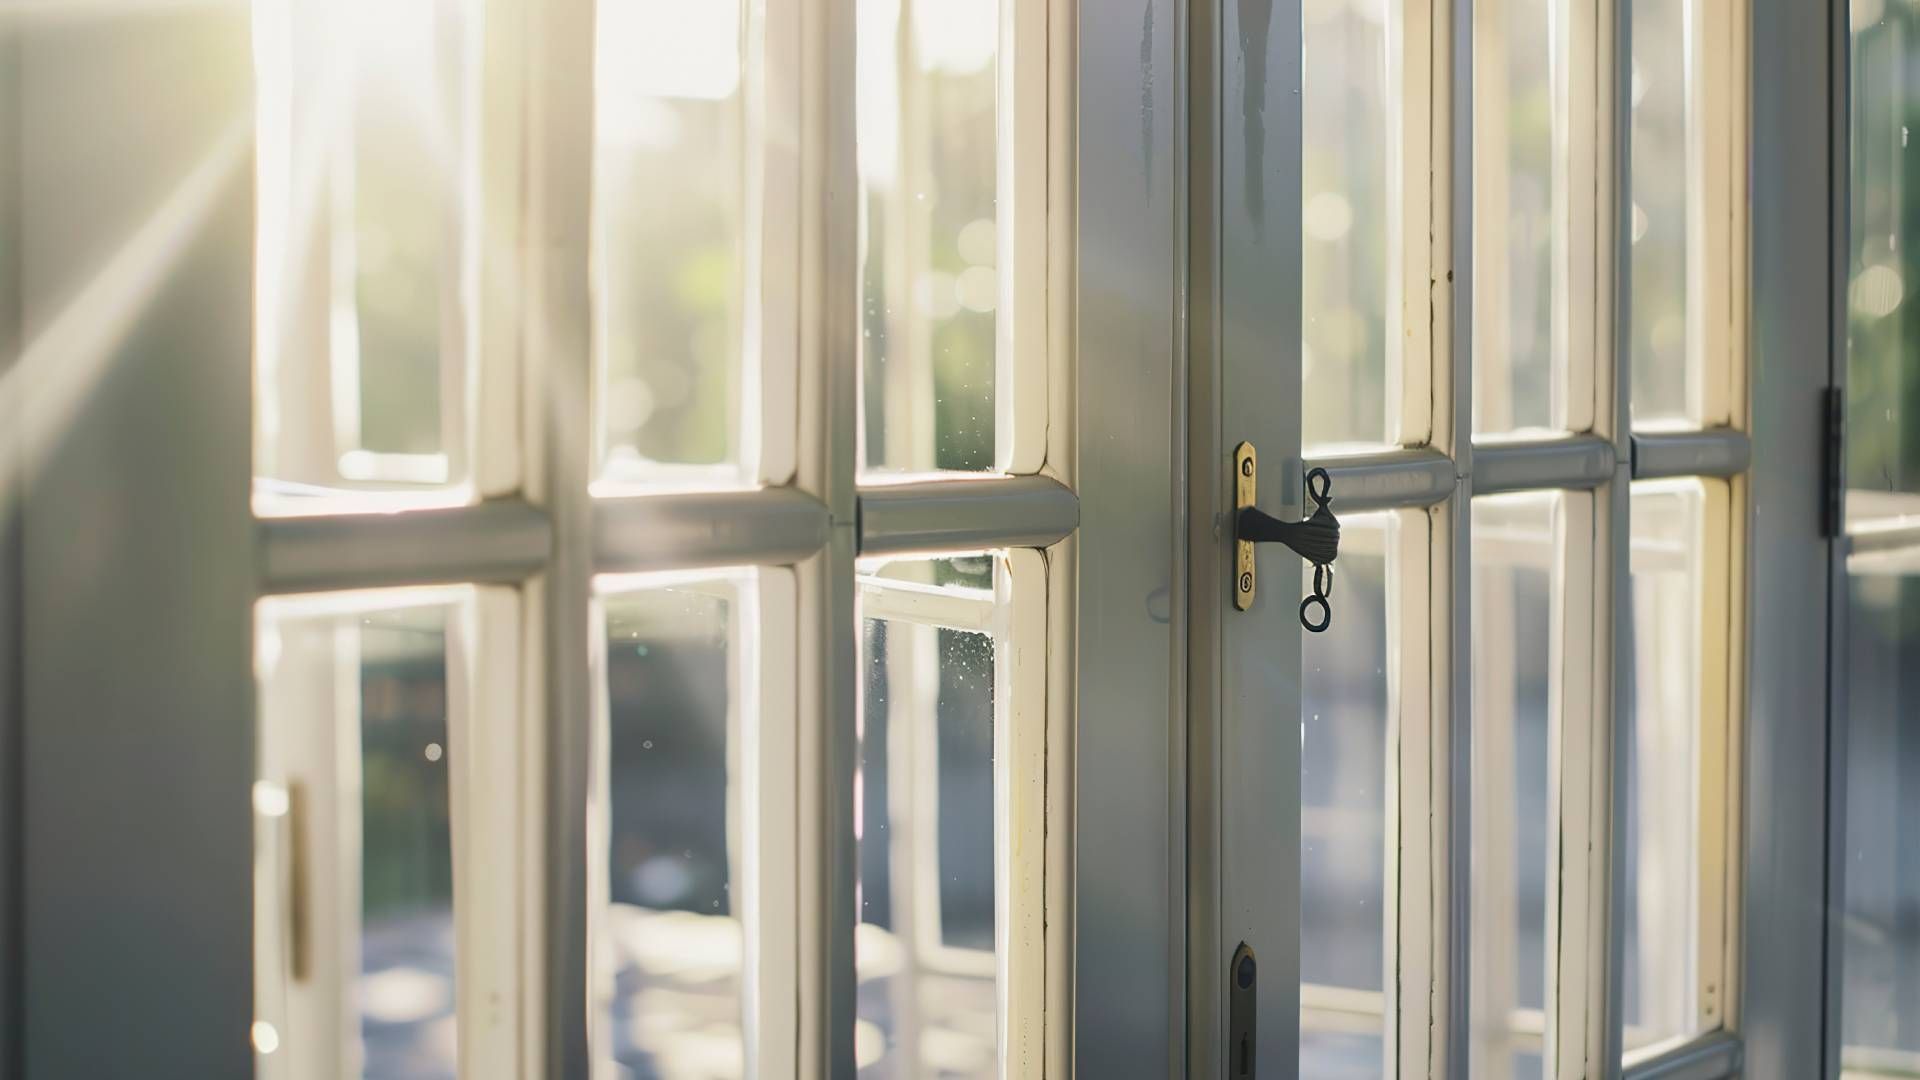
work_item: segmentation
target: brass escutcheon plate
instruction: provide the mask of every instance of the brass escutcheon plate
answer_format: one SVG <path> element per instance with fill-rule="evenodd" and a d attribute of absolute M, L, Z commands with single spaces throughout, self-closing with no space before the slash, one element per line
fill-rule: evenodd
<path fill-rule="evenodd" d="M 1236 609 L 1246 611 L 1252 606 L 1256 592 L 1256 569 L 1255 546 L 1252 541 L 1237 539 L 1237 526 L 1240 511 L 1255 505 L 1257 493 L 1257 456 L 1255 448 L 1250 442 L 1242 442 L 1235 448 L 1234 455 L 1235 501 L 1234 526 L 1236 534 L 1233 596 Z"/>

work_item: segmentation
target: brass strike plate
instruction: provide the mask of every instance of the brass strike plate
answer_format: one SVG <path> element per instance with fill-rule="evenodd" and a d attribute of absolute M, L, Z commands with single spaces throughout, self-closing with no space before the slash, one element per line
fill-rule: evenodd
<path fill-rule="evenodd" d="M 1234 601 L 1236 609 L 1244 611 L 1251 607 L 1255 597 L 1256 585 L 1256 563 L 1254 542 L 1237 538 L 1237 526 L 1240 511 L 1255 505 L 1257 493 L 1257 454 L 1251 442 L 1241 442 L 1234 451 L 1235 494 L 1235 510 L 1233 525 L 1236 531 Z"/>

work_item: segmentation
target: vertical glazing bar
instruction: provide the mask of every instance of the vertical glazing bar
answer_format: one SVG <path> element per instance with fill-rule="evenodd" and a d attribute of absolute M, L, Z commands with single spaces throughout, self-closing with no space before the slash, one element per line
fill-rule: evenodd
<path fill-rule="evenodd" d="M 479 63 L 468 65 L 478 107 L 472 123 L 477 130 L 463 135 L 463 145 L 477 148 L 473 181 L 479 189 L 478 207 L 470 207 L 465 242 L 476 250 L 461 249 L 473 275 L 465 317 L 472 333 L 473 376 L 465 379 L 463 407 L 471 412 L 472 426 L 466 437 L 475 490 L 482 498 L 508 495 L 522 487 L 528 450 L 519 438 L 501 436 L 519 429 L 528 391 L 521 356 L 526 299 L 519 264 L 525 176 L 527 63 L 532 59 L 525 38 L 511 31 L 520 26 L 517 0 L 489 0 L 484 15 L 464 20 L 480 36 Z"/>
<path fill-rule="evenodd" d="M 796 4 L 779 0 L 745 0 L 747 29 L 744 83 L 746 90 L 747 230 L 744 277 L 749 289 L 744 314 L 745 373 L 741 423 L 742 455 L 764 485 L 785 485 L 793 480 L 796 467 L 796 414 L 801 291 L 799 277 L 801 213 L 800 21 L 803 13 Z"/>
<path fill-rule="evenodd" d="M 853 1075 L 856 1004 L 855 946 L 857 862 L 853 798 L 857 756 L 856 709 L 858 650 L 853 561 L 856 553 L 856 391 L 859 374 L 857 229 L 858 179 L 855 151 L 855 17 L 853 0 L 804 0 L 798 5 L 799 261 L 800 301 L 797 486 L 828 506 L 831 533 L 824 551 L 798 567 L 798 661 L 799 1043 L 798 1076 L 812 1080 Z"/>
<path fill-rule="evenodd" d="M 1045 552 L 1049 603 L 1046 630 L 1047 735 L 1046 878 L 1046 1075 L 1056 1077 L 1072 1076 L 1075 1008 L 1074 959 L 1076 949 L 1074 839 L 1077 798 L 1075 784 L 1075 681 L 1077 613 L 1077 540 L 1072 536 Z M 1047 142 L 1048 332 L 1046 338 L 1048 401 L 1043 472 L 1074 488 L 1077 484 L 1076 427 L 1074 291 L 1078 139 L 1072 136 L 1078 74 L 1076 21 L 1079 12 L 1073 0 L 1051 0 L 1047 5 L 1047 87 L 1049 134 Z"/>
<path fill-rule="evenodd" d="M 1388 61 L 1386 65 L 1386 105 L 1391 128 L 1387 138 L 1387 270 L 1385 282 L 1390 298 L 1386 306 L 1387 439 L 1407 446 L 1433 443 L 1445 406 L 1434 396 L 1439 374 L 1435 355 L 1433 241 L 1444 204 L 1436 201 L 1444 145 L 1440 129 L 1445 115 L 1444 56 L 1435 47 L 1448 5 L 1446 0 L 1400 0 L 1387 8 Z"/>
<path fill-rule="evenodd" d="M 521 243 L 528 317 L 523 331 L 529 500 L 546 508 L 555 531 L 551 564 L 526 593 L 539 656 L 530 659 L 529 689 L 545 709 L 533 715 L 544 733 L 545 889 L 540 917 L 546 933 L 529 936 L 546 944 L 536 971 L 547 994 L 535 1043 L 544 1047 L 536 1073 L 581 1078 L 589 1074 L 594 1020 L 589 1010 L 590 956 L 587 824 L 592 740 L 591 519 L 592 440 L 583 435 L 582 418 L 592 415 L 589 263 L 595 7 L 592 0 L 525 0 L 515 7 L 531 56 L 526 75 L 527 218 Z"/>
<path fill-rule="evenodd" d="M 1048 602 L 1045 558 L 1035 550 L 1015 550 L 996 577 L 995 685 L 998 689 L 994 720 L 995 878 L 995 950 L 999 999 L 999 1076 L 1011 1080 L 1038 1080 L 1045 1075 L 1045 850 L 1033 840 L 1044 835 L 1047 788 L 1046 626 Z"/>
<path fill-rule="evenodd" d="M 1601 706 L 1594 745 L 1596 789 L 1593 848 L 1598 853 L 1593 904 L 1595 934 L 1591 952 L 1593 977 L 1589 983 L 1589 1076 L 1619 1076 L 1624 1054 L 1624 974 L 1627 901 L 1625 848 L 1627 809 L 1627 770 L 1630 722 L 1626 711 L 1632 708 L 1632 618 L 1630 560 L 1630 495 L 1628 467 L 1620 466 L 1613 481 L 1596 491 L 1596 537 L 1604 556 L 1595 560 L 1601 578 L 1595 602 L 1596 625 L 1608 631 L 1596 634 L 1597 654 L 1606 658 L 1596 704 Z"/>
<path fill-rule="evenodd" d="M 1050 3 L 1045 0 L 999 0 L 997 179 L 998 289 L 995 378 L 996 394 L 996 469 L 1017 474 L 1037 472 L 1045 459 L 1049 366 L 1039 361 L 1046 355 L 1051 301 L 1048 290 L 1049 235 L 1046 226 L 1049 157 L 1048 28 Z"/>
<path fill-rule="evenodd" d="M 765 568 L 758 571 L 730 632 L 739 644 L 749 719 L 742 726 L 744 850 L 745 992 L 747 1054 L 755 1075 L 782 1080 L 797 1076 L 798 926 L 792 898 L 797 895 L 799 875 L 795 810 L 797 806 L 797 645 L 791 635 L 797 616 L 796 580 L 791 568 Z"/>
<path fill-rule="evenodd" d="M 1451 607 L 1450 545 L 1436 529 L 1445 525 L 1442 511 L 1402 511 L 1387 532 L 1386 573 L 1387 695 L 1385 823 L 1384 982 L 1387 1075 L 1402 1080 L 1422 1080 L 1433 1075 L 1445 1032 L 1436 1028 L 1444 977 L 1446 800 L 1436 783 L 1443 781 L 1444 740 L 1450 725 L 1443 711 L 1451 664 L 1443 652 L 1445 612 Z"/>
<path fill-rule="evenodd" d="M 1435 1056 L 1437 1075 L 1455 1080 L 1467 1079 L 1471 1044 L 1473 739 L 1472 678 L 1472 440 L 1475 346 L 1475 108 L 1474 3 L 1470 0 L 1448 0 L 1446 19 L 1436 19 L 1436 54 L 1445 57 L 1444 78 L 1450 110 L 1436 112 L 1435 124 L 1448 133 L 1435 144 L 1445 146 L 1444 192 L 1435 192 L 1435 206 L 1445 206 L 1445 226 L 1436 225 L 1435 236 L 1449 239 L 1443 256 L 1435 258 L 1436 313 L 1445 313 L 1446 340 L 1435 346 L 1445 358 L 1450 413 L 1440 446 L 1452 455 L 1459 480 L 1441 523 L 1435 525 L 1435 550 L 1451 556 L 1445 566 L 1436 560 L 1435 573 L 1448 573 L 1452 603 L 1445 615 L 1444 711 L 1451 720 L 1444 751 L 1443 790 L 1447 795 L 1445 895 L 1448 899 L 1449 924 L 1435 932 L 1446 934 L 1445 992 L 1439 1020 L 1444 1032 L 1442 1052 Z"/>
<path fill-rule="evenodd" d="M 522 823 L 539 817 L 539 805 L 525 797 L 531 779 L 527 765 L 540 759 L 525 751 L 521 685 L 521 599 L 515 589 L 487 587 L 450 609 L 447 630 L 447 758 L 451 766 L 450 788 L 459 1056 L 461 1076 L 505 1080 L 524 1075 L 530 1048 L 520 1044 L 528 1028 L 520 1004 L 538 1002 L 521 946 L 532 924 L 523 912 L 522 883 L 539 876 L 542 866 L 530 857 Z"/>
<path fill-rule="evenodd" d="M 1590 986 L 1593 978 L 1588 948 L 1596 888 L 1588 838 L 1593 827 L 1591 748 L 1605 719 L 1604 666 L 1597 658 L 1609 633 L 1601 618 L 1596 569 L 1608 547 L 1596 526 L 1603 494 L 1574 493 L 1564 497 L 1552 582 L 1561 613 L 1554 627 L 1550 655 L 1562 658 L 1549 707 L 1550 812 L 1547 870 L 1546 936 L 1548 956 L 1545 1038 L 1546 1075 L 1560 1080 L 1587 1075 Z"/>
<path fill-rule="evenodd" d="M 23 1067 L 20 1043 L 20 978 L 23 942 L 20 936 L 22 748 L 21 666 L 24 649 L 22 630 L 20 432 L 18 424 L 8 423 L 0 433 L 0 1075 L 20 1075 Z M 0 382 L 9 381 L 22 345 L 20 319 L 21 151 L 18 34 L 0 32 Z"/>
<path fill-rule="evenodd" d="M 1595 634 L 1603 691 L 1595 700 L 1604 702 L 1594 773 L 1602 798 L 1596 800 L 1593 850 L 1602 853 L 1596 865 L 1594 978 L 1588 985 L 1593 998 L 1588 1014 L 1591 1023 L 1589 1076 L 1618 1076 L 1623 1064 L 1627 773 L 1629 738 L 1628 709 L 1632 708 L 1632 618 L 1630 565 L 1631 397 L 1631 257 L 1632 3 L 1627 0 L 1598 0 L 1596 126 L 1599 155 L 1594 174 L 1601 179 L 1596 208 L 1597 355 L 1606 358 L 1598 367 L 1601 406 L 1595 432 L 1612 439 L 1615 452 L 1615 477 L 1596 493 L 1596 535 L 1600 543 L 1595 609 L 1596 625 L 1611 631 Z"/>

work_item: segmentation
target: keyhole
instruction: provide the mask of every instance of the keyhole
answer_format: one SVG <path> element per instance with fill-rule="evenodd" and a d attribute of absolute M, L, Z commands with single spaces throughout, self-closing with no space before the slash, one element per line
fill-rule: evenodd
<path fill-rule="evenodd" d="M 1250 1038 L 1243 1033 L 1239 1046 L 1239 1063 L 1238 1072 L 1240 1076 L 1250 1076 Z"/>

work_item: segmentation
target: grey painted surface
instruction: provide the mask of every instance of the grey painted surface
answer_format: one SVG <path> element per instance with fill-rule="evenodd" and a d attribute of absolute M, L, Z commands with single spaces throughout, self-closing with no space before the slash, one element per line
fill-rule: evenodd
<path fill-rule="evenodd" d="M 1633 479 L 1693 476 L 1734 476 L 1744 473 L 1751 463 L 1751 443 L 1746 433 L 1727 429 L 1710 429 L 1696 432 L 1636 433 L 1632 440 Z"/>
<path fill-rule="evenodd" d="M 0 1075 L 17 1076 L 21 1068 L 19 1033 L 21 939 L 19 932 L 21 785 L 24 779 L 21 754 L 21 546 L 19 517 L 18 424 L 0 422 Z M 4 386 L 20 348 L 19 315 L 20 162 L 18 136 L 18 47 L 14 35 L 0 30 L 0 386 Z M 10 392 L 0 389 L 0 418 L 13 415 Z"/>
<path fill-rule="evenodd" d="M 1302 23 L 1296 0 L 1240 0 L 1224 7 L 1221 28 L 1220 252 L 1218 293 L 1220 392 L 1213 497 L 1222 511 L 1233 506 L 1229 464 L 1234 445 L 1248 438 L 1264 449 L 1261 503 L 1287 520 L 1302 516 L 1300 449 Z M 1221 846 L 1218 953 L 1223 959 L 1241 939 L 1257 948 L 1261 961 L 1257 1040 L 1265 1073 L 1283 1075 L 1298 1056 L 1301 651 L 1298 606 L 1302 561 L 1272 547 L 1260 553 L 1261 591 L 1251 611 L 1232 610 L 1228 575 L 1214 575 L 1211 602 L 1222 624 L 1217 649 L 1220 666 L 1218 768 Z M 1230 554 L 1231 527 L 1219 529 L 1218 552 Z"/>
<path fill-rule="evenodd" d="M 1029 476 L 958 482 L 948 480 L 871 486 L 859 493 L 859 542 L 862 555 L 965 550 L 982 544 L 1047 547 L 1071 534 L 1079 521 L 1078 501 L 1071 489 L 1047 476 Z"/>
<path fill-rule="evenodd" d="M 1427 447 L 1353 456 L 1316 458 L 1305 462 L 1305 468 L 1326 467 L 1333 484 L 1333 507 L 1339 515 L 1391 508 L 1424 508 L 1447 500 L 1457 489 L 1459 472 L 1453 459 L 1440 450 Z"/>
<path fill-rule="evenodd" d="M 1074 1052 L 1076 1074 L 1091 1077 L 1177 1073 L 1183 955 L 1176 912 L 1185 879 L 1176 838 L 1185 794 L 1170 759 L 1177 728 L 1171 672 L 1177 657 L 1171 615 L 1176 500 L 1182 493 L 1172 473 L 1176 379 L 1173 358 L 1178 333 L 1175 172 L 1180 74 L 1177 51 L 1180 8 L 1171 0 L 1089 1 L 1078 12 L 1076 285 L 1073 297 L 1077 361 L 1077 471 L 1081 530 L 1078 544 L 1074 881 Z"/>
<path fill-rule="evenodd" d="M 261 519 L 256 531 L 261 592 L 290 593 L 379 586 L 477 582 L 516 584 L 543 568 L 553 548 L 550 521 L 542 510 L 517 499 L 495 501 L 468 507 L 411 511 L 403 514 L 361 514 Z"/>
<path fill-rule="evenodd" d="M 245 7 L 195 5 L 141 18 L 15 23 L 21 47 L 19 105 L 24 166 L 23 317 L 29 349 L 13 373 L 32 382 L 21 420 L 29 446 L 23 552 L 25 655 L 24 1073 L 38 1078 L 126 1075 L 221 1077 L 250 1075 L 252 682 L 250 610 L 252 527 L 249 512 L 252 213 L 250 41 Z M 81 322 L 59 320 L 68 303 L 80 304 Z M 126 286 L 95 294 L 81 290 L 105 281 Z"/>
<path fill-rule="evenodd" d="M 1482 444 L 1475 447 L 1472 469 L 1475 495 L 1541 489 L 1591 489 L 1614 478 L 1616 462 L 1615 448 L 1608 440 L 1592 435 L 1577 435 L 1563 438 L 1525 442 L 1503 442 Z"/>
<path fill-rule="evenodd" d="M 1837 205 L 1827 148 L 1835 145 L 1832 53 L 1836 20 L 1845 19 L 1845 6 L 1756 0 L 1753 15 L 1752 233 L 1753 464 L 1749 523 L 1749 710 L 1746 752 L 1741 990 L 1746 1076 L 1754 1080 L 1801 1080 L 1826 1074 L 1822 1045 L 1826 831 L 1827 688 L 1824 674 L 1832 612 L 1830 546 L 1818 536 L 1821 487 L 1820 395 L 1836 357 L 1831 208 Z"/>

